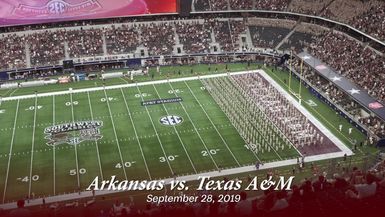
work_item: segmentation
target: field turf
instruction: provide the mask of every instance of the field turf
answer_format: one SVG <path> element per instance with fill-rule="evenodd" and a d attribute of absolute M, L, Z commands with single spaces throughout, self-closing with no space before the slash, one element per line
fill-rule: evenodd
<path fill-rule="evenodd" d="M 0 116 L 1 127 L 0 132 L 0 169 L 0 191 L 4 203 L 29 195 L 42 196 L 58 195 L 85 189 L 97 175 L 106 180 L 115 174 L 119 180 L 126 179 L 158 179 L 242 166 L 255 164 L 256 156 L 246 148 L 244 142 L 230 122 L 205 89 L 200 81 L 195 81 L 159 84 L 110 90 L 98 91 L 2 102 L 0 109 L 4 111 Z M 77 145 L 63 144 L 49 147 L 43 130 L 47 127 L 67 123 L 93 120 L 102 121 L 103 125 L 100 130 L 103 137 L 99 140 L 85 141 Z M 162 98 L 172 98 L 181 97 L 183 102 L 154 105 L 143 107 L 141 101 Z M 183 118 L 183 122 L 175 127 L 162 125 L 159 119 L 169 115 L 175 115 Z M 266 163 L 280 159 L 272 152 L 259 155 Z M 294 159 L 295 155 L 285 157 Z"/>
<path fill-rule="evenodd" d="M 115 174 L 119 179 L 158 179 L 236 167 L 253 164 L 257 161 L 255 155 L 246 148 L 244 142 L 226 116 L 216 104 L 199 80 L 184 82 L 169 83 L 102 91 L 54 96 L 14 101 L 3 101 L 0 106 L 0 143 L 0 203 L 10 202 L 32 194 L 38 197 L 64 194 L 85 189 L 96 176 L 106 179 Z M 79 121 L 90 121 L 92 120 L 102 121 L 101 133 L 103 138 L 97 141 L 85 141 L 77 145 L 64 144 L 52 147 L 47 145 L 44 129 L 54 125 Z M 308 110 L 349 147 L 353 148 L 353 139 L 358 143 L 365 140 L 365 136 L 354 128 L 353 135 L 348 135 L 347 130 L 352 125 L 340 117 L 330 107 L 313 96 L 306 88 L 302 88 L 302 95 L 304 102 L 315 102 L 315 106 L 311 103 L 302 103 Z M 141 101 L 162 98 L 172 98 L 180 97 L 184 100 L 180 103 L 159 104 L 145 107 L 141 105 Z M 287 85 L 284 81 L 288 76 L 287 72 L 264 69 L 268 74 L 287 90 Z M 169 115 L 176 115 L 183 118 L 183 122 L 175 127 L 162 125 L 159 119 Z M 191 76 L 189 67 L 182 67 L 182 74 L 175 74 L 173 67 L 167 67 L 163 70 L 172 71 L 170 78 Z M 273 152 L 257 154 L 264 162 L 277 161 L 278 157 Z M 2 95 L 4 96 L 30 94 L 34 92 L 31 88 L 13 90 Z M 79 88 L 101 86 L 99 81 L 91 82 L 80 82 L 70 87 Z M 62 86 L 45 86 L 41 92 L 64 90 Z M 245 64 L 229 65 L 231 71 L 239 71 L 245 68 Z M 375 150 L 369 147 L 358 147 L 357 155 Z M 207 73 L 207 66 L 200 65 L 195 67 L 195 71 L 203 74 Z M 110 85 L 128 83 L 126 79 L 105 82 Z M 292 86 L 298 92 L 298 82 L 293 79 Z M 155 76 L 155 80 L 165 78 L 164 74 Z M 343 124 L 343 131 L 339 132 L 337 128 L 339 124 Z M 218 72 L 223 72 L 225 65 L 220 65 Z M 150 78 L 139 78 L 139 80 L 147 80 Z M 286 158 L 295 158 L 289 154 Z"/>

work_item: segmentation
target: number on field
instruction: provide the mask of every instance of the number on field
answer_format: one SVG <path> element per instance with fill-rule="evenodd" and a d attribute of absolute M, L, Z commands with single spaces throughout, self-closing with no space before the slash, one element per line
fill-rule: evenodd
<path fill-rule="evenodd" d="M 27 110 L 31 111 L 35 110 L 35 107 L 36 106 L 31 106 L 27 108 L 26 111 L 29 111 Z M 36 108 L 38 110 L 42 109 L 44 107 L 40 105 L 39 104 Z"/>
<path fill-rule="evenodd" d="M 201 86 L 200 88 L 201 90 L 205 90 L 207 89 L 203 86 Z"/>
<path fill-rule="evenodd" d="M 204 156 L 205 157 L 210 155 L 208 154 L 212 155 L 215 155 L 221 150 L 219 149 L 211 149 L 208 151 L 205 150 L 201 151 L 202 156 Z"/>
<path fill-rule="evenodd" d="M 16 179 L 22 182 L 29 182 L 30 180 L 28 176 L 23 177 L 25 178 L 18 178 Z M 32 181 L 38 181 L 39 180 L 39 176 L 37 175 L 33 175 L 31 178 Z"/>
<path fill-rule="evenodd" d="M 116 101 L 117 99 L 113 97 L 109 97 L 106 99 L 107 98 L 101 98 L 101 102 L 107 102 L 107 99 L 109 102 L 113 101 Z"/>
<path fill-rule="evenodd" d="M 177 157 L 180 157 L 177 155 L 172 155 L 165 157 L 161 156 L 163 157 L 159 157 L 159 161 L 162 163 L 168 161 L 166 160 L 170 161 L 174 161 Z"/>
<path fill-rule="evenodd" d="M 72 103 L 70 102 L 66 102 L 65 105 L 67 106 L 71 106 L 71 105 L 75 106 L 79 104 L 79 102 L 77 101 L 73 101 Z"/>
<path fill-rule="evenodd" d="M 317 107 L 317 105 L 313 100 L 309 99 L 310 100 L 306 101 L 307 104 L 312 107 Z"/>
<path fill-rule="evenodd" d="M 131 162 L 126 162 L 124 163 L 124 167 L 128 168 L 132 166 L 132 165 L 136 163 L 135 161 Z M 122 168 L 122 164 L 121 163 L 117 163 L 119 164 L 116 164 L 115 168 L 120 168 L 118 169 Z"/>
<path fill-rule="evenodd" d="M 140 94 L 135 94 L 135 97 L 138 98 L 151 96 L 151 94 L 146 93 L 142 93 Z"/>
<path fill-rule="evenodd" d="M 79 168 L 79 174 L 82 175 L 86 173 L 87 172 L 85 168 L 81 168 L 80 170 Z M 76 169 L 72 169 L 71 171 L 70 169 L 70 175 L 72 176 L 77 175 Z"/>
<path fill-rule="evenodd" d="M 178 89 L 173 89 L 175 90 L 169 90 L 168 93 L 170 94 L 174 94 L 183 93 L 183 91 Z"/>

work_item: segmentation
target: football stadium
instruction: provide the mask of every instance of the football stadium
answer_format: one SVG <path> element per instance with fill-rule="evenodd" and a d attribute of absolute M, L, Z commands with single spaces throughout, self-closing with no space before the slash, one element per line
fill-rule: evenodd
<path fill-rule="evenodd" d="M 378 0 L 189 0 L 10 0 L 0 1 L 0 216 L 285 216 L 322 216 L 339 213 L 346 215 L 362 213 L 381 216 L 385 194 L 385 30 L 385 2 Z M 255 179 L 262 184 L 252 190 L 245 187 Z M 186 202 L 185 197 L 196 197 L 194 202 Z M 174 182 L 184 182 L 175 190 Z M 199 181 L 206 178 L 207 186 Z M 148 198 L 166 198 L 154 201 Z"/>

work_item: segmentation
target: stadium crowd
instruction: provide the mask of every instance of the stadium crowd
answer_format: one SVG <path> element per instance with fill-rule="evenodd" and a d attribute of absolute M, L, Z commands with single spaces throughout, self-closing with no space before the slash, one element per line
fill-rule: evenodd
<path fill-rule="evenodd" d="M 108 54 L 120 54 L 131 53 L 135 51 L 139 42 L 138 30 L 137 32 L 136 27 L 137 26 L 132 26 L 124 25 L 118 26 L 112 25 L 111 28 L 107 29 L 104 30 L 106 38 L 106 43 Z"/>
<path fill-rule="evenodd" d="M 234 10 L 249 10 L 253 9 L 253 0 L 229 0 L 230 8 Z"/>
<path fill-rule="evenodd" d="M 234 42 L 232 38 L 231 31 L 229 27 L 229 22 L 227 21 L 217 21 L 214 26 L 214 31 L 216 38 L 217 39 L 221 47 L 222 51 L 227 52 L 229 52 L 233 50 L 234 48 Z"/>
<path fill-rule="evenodd" d="M 57 65 L 61 59 L 62 60 L 65 56 L 64 51 L 65 49 L 64 44 L 65 30 L 59 30 L 55 32 L 47 31 L 40 33 L 35 33 L 27 36 L 26 39 L 30 48 L 30 53 L 31 65 L 35 66 L 46 65 Z"/>
<path fill-rule="evenodd" d="M 17 68 L 24 68 L 26 65 L 26 58 L 24 44 L 19 42 L 24 41 L 24 37 L 21 37 L 15 34 L 7 34 L 9 35 L 4 35 L 0 36 L 0 68 L 2 69 Z"/>
<path fill-rule="evenodd" d="M 255 0 L 255 4 L 253 5 L 252 1 L 226 0 L 210 1 L 198 0 L 194 1 L 195 11 L 226 10 L 228 1 L 232 10 L 248 10 L 253 9 L 260 10 L 287 11 L 312 15 L 317 15 L 341 22 L 349 24 L 358 29 L 381 40 L 385 40 L 385 32 L 383 31 L 385 24 L 385 2 L 378 0 L 353 0 L 349 1 L 343 0 Z"/>
<path fill-rule="evenodd" d="M 375 116 L 369 116 L 367 117 L 363 117 L 359 119 L 360 122 L 366 126 L 369 126 L 369 129 L 381 138 L 385 138 L 385 122 L 377 117 Z"/>
<path fill-rule="evenodd" d="M 169 55 L 173 52 L 173 47 L 175 44 L 175 26 L 171 23 L 167 22 L 158 24 L 152 23 L 145 25 L 141 26 L 141 34 L 143 45 L 149 49 L 149 56 Z"/>
<path fill-rule="evenodd" d="M 176 30 L 179 37 L 180 43 L 183 44 L 185 52 L 193 54 L 196 53 L 210 53 L 210 43 L 212 42 L 211 37 L 211 27 L 209 23 L 205 21 L 204 23 L 194 22 L 188 23 L 182 22 L 176 23 Z"/>
<path fill-rule="evenodd" d="M 309 48 L 310 52 L 325 62 L 339 73 L 364 89 L 367 90 L 370 95 L 380 100 L 385 101 L 385 75 L 383 72 L 385 65 L 385 58 L 370 48 L 366 48 L 359 42 L 344 35 L 338 33 L 328 32 L 321 36 L 311 44 Z"/>
<path fill-rule="evenodd" d="M 100 29 L 95 29 L 91 28 L 91 29 L 70 30 L 66 32 L 65 37 L 66 42 L 67 40 L 68 46 L 68 52 L 70 57 L 74 58 L 78 58 L 88 56 L 94 56 L 103 55 L 103 38 L 102 40 L 103 31 Z"/>

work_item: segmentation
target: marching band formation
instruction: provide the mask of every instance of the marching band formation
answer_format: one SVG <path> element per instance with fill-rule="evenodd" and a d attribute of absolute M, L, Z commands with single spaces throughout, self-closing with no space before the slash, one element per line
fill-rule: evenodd
<path fill-rule="evenodd" d="M 203 82 L 207 89 L 221 108 L 226 114 L 234 126 L 246 142 L 250 150 L 256 153 L 260 153 L 283 150 L 289 148 L 296 147 L 300 152 L 310 146 L 316 147 L 324 144 L 324 142 L 329 141 L 316 127 L 277 90 L 260 76 L 254 73 L 239 75 L 233 75 L 228 78 L 218 78 L 206 79 Z M 316 153 L 300 153 L 312 155 Z"/>

